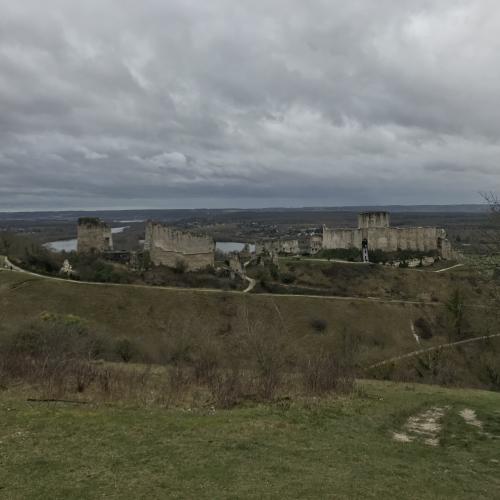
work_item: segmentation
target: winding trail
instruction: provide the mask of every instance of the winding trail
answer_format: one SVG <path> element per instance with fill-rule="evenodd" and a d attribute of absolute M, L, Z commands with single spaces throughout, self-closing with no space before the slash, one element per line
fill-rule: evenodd
<path fill-rule="evenodd" d="M 450 270 L 460 267 L 464 266 L 465 265 L 461 263 L 457 263 L 459 264 L 456 264 L 447 268 L 442 269 L 434 271 L 436 273 L 441 273 Z"/>
<path fill-rule="evenodd" d="M 395 363 L 402 360 L 418 356 L 422 354 L 449 348 L 456 346 L 470 343 L 479 341 L 483 341 L 494 338 L 500 337 L 500 333 L 496 334 L 482 336 L 470 338 L 463 340 L 450 343 L 441 344 L 436 346 L 431 347 L 414 351 L 398 356 L 387 359 L 376 363 L 369 366 L 364 369 L 369 370 L 378 367 L 390 364 Z"/>
<path fill-rule="evenodd" d="M 256 280 L 245 275 L 244 278 L 244 279 L 248 281 L 249 284 L 248 284 L 247 288 L 244 289 L 242 293 L 248 293 L 252 291 L 256 284 Z"/>
<path fill-rule="evenodd" d="M 84 286 L 124 287 L 135 288 L 173 291 L 182 292 L 195 292 L 215 294 L 236 294 L 234 295 L 246 294 L 252 291 L 256 284 L 254 278 L 246 277 L 249 284 L 245 290 L 225 290 L 206 288 L 196 288 L 165 286 L 157 286 L 141 284 L 129 284 L 79 281 L 56 277 L 38 274 L 21 268 L 11 263 L 7 257 L 5 261 L 7 268 L 0 270 L 8 272 L 11 271 L 22 273 L 42 279 L 55 281 Z M 399 305 L 414 305 L 438 307 L 444 307 L 443 302 L 394 299 L 389 299 L 374 297 L 366 297 L 327 295 L 272 293 L 267 293 L 258 293 L 259 296 L 267 297 L 303 298 L 318 300 L 326 300 L 352 302 L 367 303 L 375 303 Z M 485 309 L 490 309 L 493 307 L 482 305 L 470 304 L 465 307 Z"/>
<path fill-rule="evenodd" d="M 311 258 L 299 257 L 301 258 L 296 260 L 299 262 L 307 261 L 310 262 L 322 262 L 337 263 L 353 265 L 377 265 L 376 263 L 370 262 L 350 261 L 338 259 Z M 404 269 L 406 270 L 423 272 L 427 272 L 440 273 L 464 266 L 464 263 L 459 263 L 452 266 L 443 269 L 435 270 L 429 270 L 420 268 L 410 267 Z M 294 260 L 292 259 L 294 258 L 286 257 L 284 259 Z"/>

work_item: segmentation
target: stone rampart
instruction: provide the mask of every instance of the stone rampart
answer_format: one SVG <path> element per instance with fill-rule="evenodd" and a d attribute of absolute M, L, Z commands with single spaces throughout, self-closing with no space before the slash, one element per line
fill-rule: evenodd
<path fill-rule="evenodd" d="M 295 255 L 300 252 L 298 239 L 269 239 L 256 242 L 255 247 L 255 252 L 257 255 L 266 252 L 273 252 L 277 253 Z"/>
<path fill-rule="evenodd" d="M 446 233 L 443 229 L 439 229 L 434 227 L 412 227 L 406 228 L 384 227 L 378 227 L 359 229 L 331 229 L 323 227 L 323 248 L 328 249 L 341 249 L 356 248 L 361 250 L 363 239 L 367 239 L 369 249 L 374 249 L 389 252 L 394 252 L 400 250 L 405 250 L 420 251 L 424 252 L 436 250 L 440 252 L 441 256 L 446 259 L 451 258 L 452 253 L 450 244 L 446 237 Z"/>
<path fill-rule="evenodd" d="M 311 234 L 313 235 L 308 235 L 299 239 L 299 246 L 300 254 L 305 255 L 314 255 L 321 251 L 322 247 L 322 234 Z"/>
<path fill-rule="evenodd" d="M 148 221 L 146 227 L 146 231 L 144 249 L 148 251 L 152 262 L 156 265 L 163 265 L 171 267 L 175 267 L 182 261 L 190 271 L 197 270 L 210 266 L 214 266 L 215 243 L 212 237 L 204 235 L 195 235 L 191 233 L 172 228 L 161 224 Z"/>

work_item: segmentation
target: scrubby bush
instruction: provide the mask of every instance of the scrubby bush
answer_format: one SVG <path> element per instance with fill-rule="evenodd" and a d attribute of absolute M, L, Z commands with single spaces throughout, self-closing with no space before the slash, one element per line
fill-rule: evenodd
<path fill-rule="evenodd" d="M 90 328 L 81 318 L 71 315 L 63 316 L 45 313 L 37 319 L 23 324 L 13 333 L 2 339 L 2 351 L 13 355 L 26 356 L 36 359 L 95 359 L 99 357 L 110 357 L 111 350 L 109 340 L 101 334 Z"/>
<path fill-rule="evenodd" d="M 370 262 L 375 263 L 380 263 L 384 264 L 390 260 L 390 259 L 389 255 L 385 252 L 381 250 L 371 250 L 370 248 L 369 253 L 369 258 Z"/>
<path fill-rule="evenodd" d="M 104 260 L 97 254 L 75 254 L 72 258 L 72 264 L 76 274 L 73 278 L 79 280 L 93 282 L 120 283 L 128 283 L 132 281 L 132 275 L 129 271 L 120 268 Z"/>
<path fill-rule="evenodd" d="M 256 273 L 256 278 L 258 283 L 265 291 L 269 291 L 271 287 L 271 277 L 269 269 L 265 268 L 259 268 Z"/>
<path fill-rule="evenodd" d="M 183 274 L 187 271 L 188 267 L 188 266 L 185 260 L 181 259 L 177 259 L 175 265 L 173 269 L 179 274 Z"/>
<path fill-rule="evenodd" d="M 60 256 L 58 256 L 53 252 L 51 252 L 43 247 L 34 244 L 27 247 L 24 255 L 22 258 L 23 263 L 32 270 L 39 272 L 50 274 L 54 274 L 58 273 L 61 267 L 62 263 Z"/>
<path fill-rule="evenodd" d="M 196 347 L 191 357 L 191 364 L 194 369 L 194 373 L 197 381 L 202 383 L 209 382 L 216 376 L 219 368 L 220 368 L 222 355 L 219 346 L 215 341 L 210 341 L 205 338 L 196 343 Z"/>
<path fill-rule="evenodd" d="M 328 324 L 325 320 L 319 318 L 315 318 L 310 321 L 310 324 L 314 331 L 318 333 L 323 333 L 326 331 Z"/>
<path fill-rule="evenodd" d="M 289 272 L 287 273 L 282 273 L 281 276 L 281 280 L 283 284 L 292 284 L 296 281 L 296 277 L 293 273 Z"/>
<path fill-rule="evenodd" d="M 278 280 L 280 275 L 279 274 L 279 268 L 276 264 L 272 263 L 269 268 L 271 277 L 274 279 L 272 280 Z"/>
<path fill-rule="evenodd" d="M 244 373 L 238 368 L 233 366 L 233 368 L 225 371 L 218 371 L 209 381 L 208 386 L 213 399 L 214 405 L 219 408 L 227 409 L 233 407 L 238 404 L 244 395 L 243 392 Z"/>
<path fill-rule="evenodd" d="M 348 249 L 324 249 L 318 252 L 316 255 L 317 258 L 326 259 L 332 259 L 345 260 L 355 262 L 360 262 L 362 259 L 361 250 L 354 248 L 350 248 Z"/>
<path fill-rule="evenodd" d="M 430 324 L 425 318 L 421 317 L 414 321 L 414 326 L 416 330 L 419 337 L 425 340 L 431 339 L 433 336 L 432 328 Z"/>
<path fill-rule="evenodd" d="M 301 367 L 303 384 L 305 389 L 308 393 L 319 394 L 336 391 L 341 386 L 343 390 L 347 389 L 347 379 L 346 375 L 342 373 L 338 360 L 334 354 L 330 352 L 321 352 L 307 357 L 303 362 Z"/>
<path fill-rule="evenodd" d="M 453 341 L 462 340 L 463 336 L 465 306 L 463 297 L 460 290 L 456 289 L 452 294 L 446 304 L 446 306 L 449 316 L 449 342 Z"/>
<path fill-rule="evenodd" d="M 114 350 L 120 360 L 124 362 L 131 362 L 134 358 L 138 358 L 138 349 L 135 343 L 130 340 L 131 339 L 126 338 L 122 338 L 115 341 Z"/>
<path fill-rule="evenodd" d="M 265 332 L 260 329 L 250 332 L 245 339 L 245 352 L 247 352 L 248 362 L 255 372 L 255 376 L 257 384 L 257 391 L 260 398 L 264 400 L 269 400 L 273 399 L 276 392 L 284 375 L 285 369 L 287 363 L 288 345 L 284 336 L 277 332 Z"/>

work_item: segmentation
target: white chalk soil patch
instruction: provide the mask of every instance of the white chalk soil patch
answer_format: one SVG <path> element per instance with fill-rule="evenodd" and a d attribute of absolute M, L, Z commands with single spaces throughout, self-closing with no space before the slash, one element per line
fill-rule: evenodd
<path fill-rule="evenodd" d="M 411 321 L 410 324 L 411 329 L 413 336 L 418 344 L 420 345 L 420 338 L 418 334 L 416 332 L 415 327 L 413 321 Z"/>
<path fill-rule="evenodd" d="M 411 442 L 419 440 L 430 446 L 437 446 L 439 443 L 439 437 L 442 427 L 441 421 L 445 414 L 449 410 L 449 406 L 433 407 L 416 415 L 409 417 L 403 428 L 400 432 L 393 432 L 392 436 L 395 441 L 402 442 Z"/>
<path fill-rule="evenodd" d="M 466 423 L 470 425 L 478 428 L 481 429 L 483 428 L 483 424 L 477 417 L 475 410 L 467 408 L 459 412 L 460 416 L 463 418 Z"/>

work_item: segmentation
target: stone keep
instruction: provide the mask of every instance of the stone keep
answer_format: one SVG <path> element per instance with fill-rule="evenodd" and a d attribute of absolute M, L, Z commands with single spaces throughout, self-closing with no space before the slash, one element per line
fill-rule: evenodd
<path fill-rule="evenodd" d="M 106 251 L 113 250 L 112 232 L 110 227 L 99 219 L 97 218 L 83 217 L 78 220 L 77 235 L 77 253 L 101 253 Z"/>
<path fill-rule="evenodd" d="M 389 226 L 389 214 L 385 212 L 366 212 L 358 215 L 358 229 L 330 229 L 323 226 L 323 249 L 344 249 L 355 248 L 361 250 L 363 239 L 367 239 L 369 250 L 380 250 L 388 252 L 394 252 L 400 250 L 427 251 L 437 250 L 443 259 L 451 259 L 453 254 L 450 243 L 444 229 L 433 227 L 414 227 L 402 228 Z"/>
<path fill-rule="evenodd" d="M 213 238 L 205 235 L 196 235 L 166 226 L 159 223 L 148 221 L 146 227 L 144 250 L 149 252 L 150 258 L 154 265 L 163 265 L 171 267 L 175 267 L 179 262 L 183 262 L 190 271 L 202 269 L 208 266 L 214 266 L 215 244 Z"/>
<path fill-rule="evenodd" d="M 358 229 L 381 228 L 388 228 L 390 224 L 390 217 L 388 212 L 363 212 L 358 215 Z"/>

